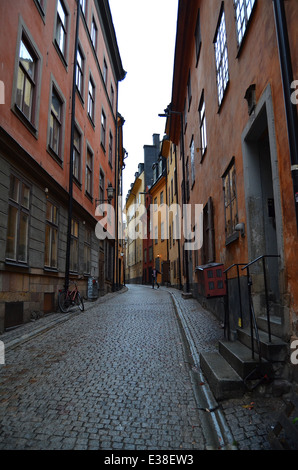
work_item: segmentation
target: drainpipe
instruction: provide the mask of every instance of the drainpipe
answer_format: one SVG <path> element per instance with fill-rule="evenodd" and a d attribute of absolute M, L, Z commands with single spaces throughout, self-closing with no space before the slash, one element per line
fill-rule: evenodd
<path fill-rule="evenodd" d="M 280 64 L 283 87 L 286 116 L 289 144 L 291 163 L 291 169 L 293 184 L 297 231 L 298 231 L 298 133 L 297 135 L 298 124 L 296 106 L 291 100 L 291 85 L 293 82 L 293 75 L 291 59 L 287 26 L 284 4 L 284 0 L 273 0 L 273 4 L 276 28 L 277 40 L 279 52 Z"/>
<path fill-rule="evenodd" d="M 69 285 L 70 257 L 71 228 L 72 215 L 73 203 L 73 160 L 74 138 L 75 112 L 76 85 L 76 65 L 78 45 L 79 29 L 80 8 L 78 0 L 76 0 L 77 11 L 76 26 L 75 38 L 74 59 L 73 74 L 72 97 L 71 129 L 70 155 L 69 166 L 69 193 L 68 216 L 67 245 L 66 250 L 65 278 L 65 284 L 64 286 L 67 291 Z"/>

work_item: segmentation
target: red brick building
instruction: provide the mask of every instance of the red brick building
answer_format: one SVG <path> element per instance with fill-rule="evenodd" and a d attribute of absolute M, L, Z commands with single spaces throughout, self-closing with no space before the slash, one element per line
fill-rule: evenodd
<path fill-rule="evenodd" d="M 114 285 L 115 242 L 100 241 L 96 238 L 94 229 L 96 224 L 95 209 L 98 202 L 107 199 L 106 189 L 110 183 L 115 188 L 119 186 L 115 177 L 118 167 L 118 143 L 117 108 L 118 82 L 125 77 L 117 43 L 108 1 L 84 0 L 18 0 L 11 2 L 5 0 L 0 3 L 1 59 L 0 78 L 5 90 L 5 101 L 0 107 L 0 169 L 1 173 L 0 262 L 1 297 L 0 304 L 0 330 L 29 319 L 33 311 L 42 312 L 53 311 L 56 307 L 58 289 L 65 283 L 67 246 L 70 250 L 69 265 L 70 278 L 79 281 L 81 290 L 87 297 L 87 282 L 90 277 L 98 278 L 100 291 L 104 293 Z M 72 220 L 68 230 L 69 214 Z M 74 174 L 70 179 L 71 166 Z"/>

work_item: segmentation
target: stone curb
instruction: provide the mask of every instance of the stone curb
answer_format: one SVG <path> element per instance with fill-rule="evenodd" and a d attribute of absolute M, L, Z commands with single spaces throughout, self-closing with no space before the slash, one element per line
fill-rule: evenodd
<path fill-rule="evenodd" d="M 214 444 L 206 447 L 211 450 L 217 449 L 230 450 L 237 450 L 237 447 L 233 444 L 234 440 L 233 436 L 222 412 L 202 374 L 200 367 L 199 353 L 197 350 L 190 331 L 184 317 L 183 312 L 176 300 L 172 292 L 168 291 L 170 295 L 180 322 L 194 362 L 195 368 L 195 374 L 193 371 L 193 379 L 196 398 L 198 408 L 208 414 L 214 432 L 217 437 L 218 442 L 218 446 Z M 200 383 L 204 383 L 204 387 L 197 385 Z"/>

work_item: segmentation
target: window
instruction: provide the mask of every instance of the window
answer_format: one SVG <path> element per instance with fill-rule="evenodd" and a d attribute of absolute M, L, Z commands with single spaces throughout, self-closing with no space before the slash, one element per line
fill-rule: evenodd
<path fill-rule="evenodd" d="M 77 53 L 77 58 L 76 77 L 76 86 L 82 98 L 83 94 L 83 82 L 84 64 L 84 60 L 83 55 L 79 47 Z"/>
<path fill-rule="evenodd" d="M 202 258 L 202 263 L 205 264 L 215 261 L 215 247 L 214 224 L 214 216 L 213 201 L 211 197 L 209 197 L 208 201 L 203 210 L 203 235 Z"/>
<path fill-rule="evenodd" d="M 195 180 L 195 151 L 194 138 L 192 135 L 192 138 L 190 147 L 190 151 L 191 169 L 191 185 L 193 185 Z"/>
<path fill-rule="evenodd" d="M 115 95 L 113 86 L 111 83 L 111 89 L 110 98 L 112 110 L 114 107 L 114 103 Z"/>
<path fill-rule="evenodd" d="M 161 241 L 164 241 L 165 237 L 165 233 L 164 222 L 161 222 Z"/>
<path fill-rule="evenodd" d="M 45 240 L 45 252 L 44 263 L 45 267 L 57 269 L 58 251 L 58 208 L 54 204 L 47 200 L 46 209 L 46 217 Z"/>
<path fill-rule="evenodd" d="M 72 218 L 71 227 L 71 234 L 70 255 L 70 271 L 74 272 L 78 272 L 78 260 L 79 240 L 79 226 L 78 222 L 73 219 Z"/>
<path fill-rule="evenodd" d="M 89 148 L 88 150 L 87 148 L 86 165 L 86 191 L 88 195 L 92 196 L 93 192 L 93 155 Z"/>
<path fill-rule="evenodd" d="M 228 59 L 227 45 L 227 41 L 224 10 L 222 9 L 214 43 L 215 53 L 216 70 L 217 82 L 218 100 L 219 106 L 221 105 L 226 88 L 229 80 Z"/>
<path fill-rule="evenodd" d="M 101 118 L 101 143 L 104 149 L 105 149 L 106 143 L 106 117 L 104 111 L 102 111 Z"/>
<path fill-rule="evenodd" d="M 109 134 L 109 163 L 112 168 L 113 156 L 113 136 L 111 132 Z"/>
<path fill-rule="evenodd" d="M 97 41 L 97 27 L 93 16 L 91 24 L 91 41 L 94 48 L 96 51 Z"/>
<path fill-rule="evenodd" d="M 164 202 L 164 195 L 163 191 L 161 191 L 160 196 L 160 204 L 161 206 Z"/>
<path fill-rule="evenodd" d="M 234 4 L 236 20 L 236 24 L 237 36 L 238 46 L 240 46 L 243 38 L 244 37 L 247 26 L 249 20 L 254 6 L 256 2 L 256 0 L 234 0 Z"/>
<path fill-rule="evenodd" d="M 94 122 L 95 110 L 95 86 L 91 78 L 89 79 L 88 94 L 88 107 L 87 105 L 88 111 L 88 115 L 92 121 L 92 123 Z"/>
<path fill-rule="evenodd" d="M 237 195 L 236 192 L 236 175 L 234 159 L 233 159 L 223 176 L 224 203 L 225 211 L 225 224 L 226 242 L 232 241 L 236 238 L 238 238 L 238 232 L 235 231 L 235 228 L 238 223 Z"/>
<path fill-rule="evenodd" d="M 99 185 L 99 200 L 101 204 L 103 202 L 105 198 L 104 195 L 105 183 L 105 179 L 104 174 L 102 170 L 100 170 Z"/>
<path fill-rule="evenodd" d="M 49 146 L 52 151 L 61 159 L 61 151 L 62 129 L 62 114 L 63 104 L 54 86 L 52 88 L 52 97 L 51 104 L 50 123 Z"/>
<path fill-rule="evenodd" d="M 86 8 L 87 0 L 80 0 L 80 4 L 82 12 L 83 12 L 84 16 L 86 16 L 86 10 L 87 12 Z"/>
<path fill-rule="evenodd" d="M 75 126 L 74 133 L 74 140 L 73 145 L 74 143 L 73 154 L 73 176 L 79 183 L 81 180 L 81 135 L 77 128 Z"/>
<path fill-rule="evenodd" d="M 189 73 L 187 85 L 188 102 L 188 110 L 189 110 L 191 102 L 192 95 L 191 88 L 191 76 L 189 71 Z"/>
<path fill-rule="evenodd" d="M 20 43 L 19 56 L 19 61 L 17 81 L 16 100 L 16 104 L 26 118 L 33 124 L 35 120 L 35 114 L 34 116 L 36 97 L 36 87 L 37 65 L 38 59 L 33 50 L 23 36 Z"/>
<path fill-rule="evenodd" d="M 66 49 L 67 33 L 67 29 L 68 15 L 64 5 L 61 0 L 58 0 L 57 5 L 56 31 L 56 43 L 63 57 L 66 58 Z"/>
<path fill-rule="evenodd" d="M 89 229 L 85 229 L 84 248 L 84 273 L 89 274 L 91 269 L 91 232 Z"/>
<path fill-rule="evenodd" d="M 196 55 L 196 63 L 198 63 L 199 55 L 201 47 L 201 37 L 200 18 L 200 10 L 198 10 L 197 21 L 196 20 L 195 37 Z"/>
<path fill-rule="evenodd" d="M 106 61 L 104 58 L 103 67 L 103 79 L 105 84 L 107 84 L 107 78 L 108 70 Z"/>
<path fill-rule="evenodd" d="M 202 159 L 204 155 L 207 147 L 206 123 L 205 109 L 204 92 L 203 90 L 202 95 L 199 107 L 200 127 L 201 150 L 201 153 Z"/>
<path fill-rule="evenodd" d="M 28 240 L 29 218 L 30 196 L 30 188 L 25 182 L 11 174 L 10 181 L 9 198 L 8 215 L 7 230 L 6 259 L 22 263 L 27 263 L 28 253 Z"/>

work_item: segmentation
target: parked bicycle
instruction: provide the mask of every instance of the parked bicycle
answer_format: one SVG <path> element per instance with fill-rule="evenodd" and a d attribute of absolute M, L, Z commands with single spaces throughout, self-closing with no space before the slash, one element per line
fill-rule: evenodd
<path fill-rule="evenodd" d="M 74 282 L 74 287 L 71 291 L 70 289 L 66 290 L 64 289 L 59 291 L 58 300 L 58 304 L 61 311 L 61 312 L 66 313 L 68 312 L 71 306 L 77 305 L 81 311 L 84 311 L 84 304 L 83 299 L 78 290 L 76 282 Z"/>

